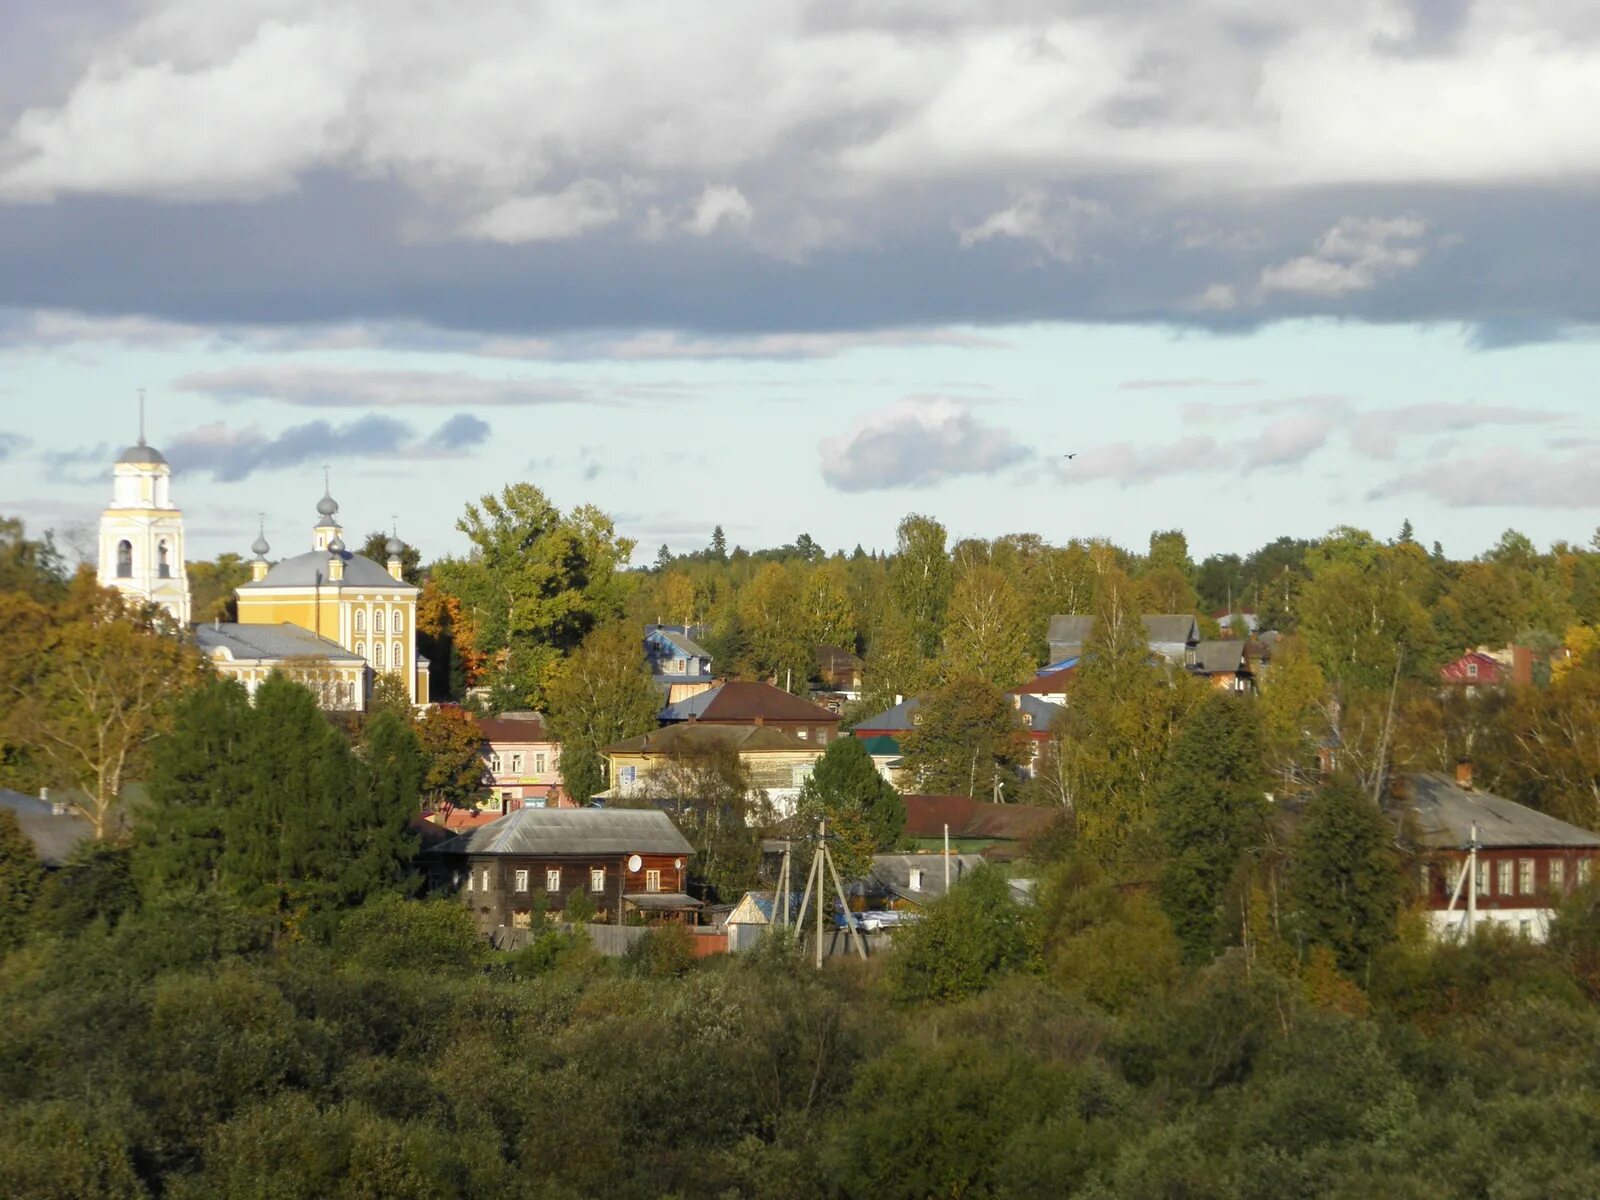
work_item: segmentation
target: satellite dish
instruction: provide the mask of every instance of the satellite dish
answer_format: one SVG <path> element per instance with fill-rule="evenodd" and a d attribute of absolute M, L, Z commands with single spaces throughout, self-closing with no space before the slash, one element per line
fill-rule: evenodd
<path fill-rule="evenodd" d="M 674 860 L 674 868 L 680 870 L 681 870 L 684 864 L 682 858 L 678 858 Z"/>
<path fill-rule="evenodd" d="M 642 860 L 641 856 L 637 854 L 632 854 L 628 860 L 628 871 L 636 873 L 642 868 Z"/>

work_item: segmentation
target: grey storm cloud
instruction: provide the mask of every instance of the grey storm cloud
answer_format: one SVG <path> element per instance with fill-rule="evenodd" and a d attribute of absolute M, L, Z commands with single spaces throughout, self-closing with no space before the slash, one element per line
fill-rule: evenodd
<path fill-rule="evenodd" d="M 1007 431 L 983 422 L 964 404 L 946 398 L 911 398 L 896 402 L 862 419 L 845 435 L 823 439 L 819 446 L 822 478 L 829 486 L 844 492 L 927 487 L 965 475 L 992 475 L 1030 460 L 1034 453 Z"/>
<path fill-rule="evenodd" d="M 371 369 L 280 363 L 191 373 L 175 381 L 178 388 L 228 402 L 252 399 L 269 399 L 293 405 L 320 408 L 456 407 L 468 404 L 485 407 L 508 407 L 573 402 L 586 398 L 583 390 L 561 381 L 488 379 L 461 372 L 390 369 Z"/>
<path fill-rule="evenodd" d="M 487 423 L 470 414 L 453 415 L 428 437 L 417 439 L 410 424 L 382 414 L 369 414 L 339 425 L 322 419 L 295 425 L 273 435 L 256 429 L 237 430 L 222 422 L 213 422 L 177 436 L 164 451 L 176 469 L 210 473 L 217 481 L 239 481 L 256 472 L 348 458 L 425 458 L 457 454 L 486 440 L 491 430 Z"/>
<path fill-rule="evenodd" d="M 687 331 L 709 357 L 738 339 L 1058 319 L 1185 325 L 1227 331 L 1303 316 L 1466 323 L 1480 347 L 1562 337 L 1600 320 L 1600 259 L 1569 251 L 1600 239 L 1600 213 L 1589 192 L 1600 158 L 1589 115 L 1600 106 L 1600 32 L 1578 4 L 1399 0 L 1383 5 L 1259 5 L 1247 23 L 1217 3 L 833 4 L 780 0 L 730 11 L 713 0 L 592 5 L 579 23 L 544 5 L 485 4 L 464 13 L 423 0 L 268 0 L 240 7 L 190 0 L 108 5 L 68 0 L 53 6 L 0 5 L 0 42 L 27 46 L 0 76 L 0 306 L 218 327 L 306 328 L 383 320 L 416 330 L 532 338 L 642 329 Z M 582 72 L 549 71 L 549 61 L 584 62 Z M 73 21 L 26 14 L 67 7 Z"/>

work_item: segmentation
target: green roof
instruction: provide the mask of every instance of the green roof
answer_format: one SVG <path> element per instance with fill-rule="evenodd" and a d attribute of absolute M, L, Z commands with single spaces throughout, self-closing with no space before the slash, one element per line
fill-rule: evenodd
<path fill-rule="evenodd" d="M 900 755 L 902 751 L 897 739 L 886 734 L 862 739 L 865 748 L 870 756 L 875 757 Z"/>

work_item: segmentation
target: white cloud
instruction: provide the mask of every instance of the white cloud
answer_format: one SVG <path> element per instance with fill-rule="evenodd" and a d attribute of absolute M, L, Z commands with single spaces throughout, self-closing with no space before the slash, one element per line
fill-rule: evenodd
<path fill-rule="evenodd" d="M 559 192 L 515 197 L 501 202 L 463 223 L 460 231 L 471 238 L 508 243 L 517 243 L 566 239 L 612 223 L 622 214 L 616 194 L 610 187 L 596 180 L 586 179 L 575 182 Z"/>
<path fill-rule="evenodd" d="M 700 196 L 693 213 L 684 224 L 687 229 L 700 236 L 708 236 L 724 223 L 734 226 L 747 226 L 754 216 L 752 206 L 739 189 L 729 185 L 708 185 Z"/>
<path fill-rule="evenodd" d="M 393 369 L 369 369 L 285 363 L 231 368 L 187 374 L 174 381 L 177 388 L 227 402 L 261 399 L 314 408 L 349 408 L 456 407 L 460 406 L 505 407 L 567 403 L 597 402 L 598 398 L 584 388 L 559 380 L 488 379 L 460 372 Z"/>
<path fill-rule="evenodd" d="M 1386 499 L 1408 494 L 1422 494 L 1452 508 L 1509 507 L 1576 510 L 1600 506 L 1600 473 L 1595 472 L 1592 454 L 1582 452 L 1561 458 L 1546 454 L 1530 454 L 1513 447 L 1501 446 L 1473 455 L 1456 455 L 1445 470 L 1432 462 L 1420 469 L 1399 474 L 1372 491 L 1367 499 Z"/>
<path fill-rule="evenodd" d="M 1004 237 L 1032 241 L 1042 247 L 1049 256 L 1063 262 L 1071 262 L 1077 255 L 1080 236 L 1085 226 L 1105 218 L 1107 214 L 1102 205 L 1067 194 L 1053 198 L 1041 187 L 1028 187 L 1017 192 L 1010 205 L 991 214 L 978 225 L 958 230 L 961 245 L 967 247 L 998 237 Z"/>
<path fill-rule="evenodd" d="M 965 475 L 990 475 L 1029 460 L 1034 454 L 1007 431 L 980 421 L 967 405 L 948 398 L 909 398 L 893 403 L 857 422 L 847 435 L 822 439 L 819 445 L 822 478 L 832 487 L 844 492 L 924 487 Z"/>
<path fill-rule="evenodd" d="M 1320 238 L 1313 253 L 1262 270 L 1257 291 L 1263 294 L 1278 291 L 1334 298 L 1350 292 L 1370 290 L 1385 278 L 1411 270 L 1421 262 L 1425 250 L 1419 241 L 1427 231 L 1426 223 L 1413 216 L 1389 218 L 1343 218 Z"/>

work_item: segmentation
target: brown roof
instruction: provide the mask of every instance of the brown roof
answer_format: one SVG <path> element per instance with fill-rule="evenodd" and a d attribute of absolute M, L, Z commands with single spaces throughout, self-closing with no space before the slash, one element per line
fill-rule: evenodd
<path fill-rule="evenodd" d="M 679 723 L 633 737 L 603 748 L 604 754 L 668 754 L 692 748 L 716 745 L 730 745 L 739 753 L 811 751 L 820 754 L 825 747 L 818 741 L 806 739 L 784 729 L 765 726 L 708 725 L 697 723 Z"/>
<path fill-rule="evenodd" d="M 904 795 L 902 799 L 908 812 L 904 831 L 908 837 L 940 838 L 947 823 L 952 838 L 982 838 L 1013 841 L 1025 841 L 1042 833 L 1059 815 L 1056 810 L 1028 805 L 986 803 L 961 795 Z"/>
<path fill-rule="evenodd" d="M 759 719 L 771 722 L 822 724 L 837 724 L 839 717 L 830 711 L 763 681 L 728 681 L 695 697 L 691 697 L 669 708 L 668 715 L 691 718 L 709 722 L 753 722 Z"/>
<path fill-rule="evenodd" d="M 504 716 L 479 719 L 478 724 L 485 740 L 492 742 L 545 742 L 554 740 L 545 727 L 541 716 L 535 714 L 527 716 Z"/>
<path fill-rule="evenodd" d="M 1011 690 L 1016 694 L 1054 694 L 1066 692 L 1077 671 L 1077 663 L 1052 672 L 1038 674 L 1020 686 Z"/>
<path fill-rule="evenodd" d="M 819 669 L 835 671 L 844 670 L 861 670 L 864 666 L 864 662 L 859 656 L 849 649 L 837 646 L 820 645 L 816 647 L 815 660 Z"/>

